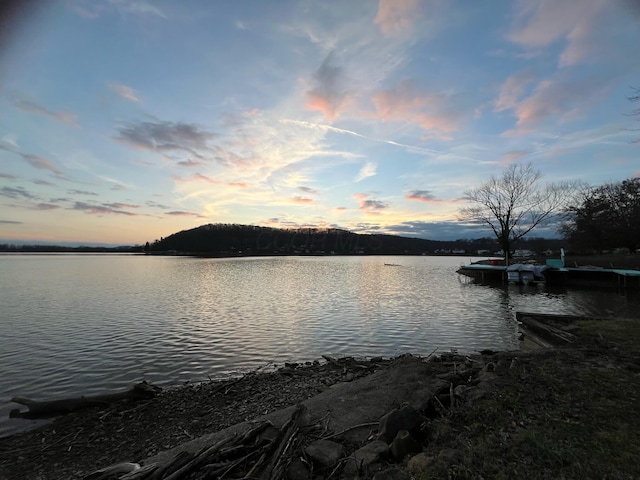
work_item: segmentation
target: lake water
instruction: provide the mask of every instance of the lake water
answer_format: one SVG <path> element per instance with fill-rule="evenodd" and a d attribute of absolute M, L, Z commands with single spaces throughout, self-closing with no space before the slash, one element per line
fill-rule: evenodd
<path fill-rule="evenodd" d="M 316 360 L 323 356 L 393 356 L 407 352 L 426 356 L 434 350 L 469 352 L 485 349 L 513 349 L 518 347 L 515 311 L 640 318 L 640 301 L 636 295 L 588 291 L 549 291 L 542 287 L 491 287 L 472 284 L 454 272 L 466 259 L 458 257 L 282 257 L 215 259 L 129 255 L 19 255 L 0 255 L 0 436 L 29 426 L 29 420 L 8 420 L 9 410 L 18 406 L 8 401 L 14 396 L 48 399 L 99 393 L 124 388 L 143 379 L 164 387 L 238 374 L 273 363 Z"/>

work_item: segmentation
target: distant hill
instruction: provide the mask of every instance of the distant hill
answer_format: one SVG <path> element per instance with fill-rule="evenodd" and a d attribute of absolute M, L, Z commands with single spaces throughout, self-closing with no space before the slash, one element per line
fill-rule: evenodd
<path fill-rule="evenodd" d="M 266 227 L 232 224 L 209 224 L 175 233 L 145 246 L 145 250 L 151 253 L 163 253 L 168 252 L 219 255 L 328 254 L 371 254 L 380 255 L 452 253 L 475 253 L 479 250 L 496 251 L 498 248 L 495 240 L 486 238 L 470 240 L 440 241 L 381 234 L 359 234 L 340 229 L 301 228 L 297 229 L 281 229 Z"/>
<path fill-rule="evenodd" d="M 139 253 L 143 251 L 141 245 L 133 246 L 113 246 L 91 245 L 55 245 L 29 244 L 27 240 L 21 243 L 0 243 L 0 252 L 33 253 Z"/>

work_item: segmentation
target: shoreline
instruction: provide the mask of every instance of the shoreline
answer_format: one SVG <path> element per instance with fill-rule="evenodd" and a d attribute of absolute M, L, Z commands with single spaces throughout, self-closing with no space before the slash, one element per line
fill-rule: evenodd
<path fill-rule="evenodd" d="M 542 324 L 575 336 L 569 345 L 559 346 L 526 327 L 522 350 L 471 355 L 440 354 L 429 357 L 402 356 L 397 358 L 362 361 L 347 358 L 310 366 L 292 364 L 270 373 L 250 373 L 238 379 L 187 386 L 165 391 L 152 400 L 76 412 L 38 429 L 0 439 L 0 479 L 79 479 L 100 468 L 124 461 L 165 465 L 176 452 L 211 444 L 217 437 L 259 418 L 270 418 L 276 426 L 284 422 L 296 404 L 304 403 L 314 416 L 322 417 L 332 410 L 324 433 L 344 446 L 343 459 L 369 443 L 381 416 L 406 402 L 426 417 L 425 436 L 420 452 L 399 461 L 389 457 L 371 465 L 367 478 L 372 478 L 375 470 L 393 469 L 422 478 L 442 478 L 454 474 L 459 478 L 550 478 L 589 478 L 596 477 L 623 478 L 640 475 L 635 459 L 640 450 L 640 421 L 633 413 L 636 399 L 640 396 L 640 329 L 633 320 L 570 320 L 549 317 Z M 367 412 L 371 426 L 340 436 L 350 411 Z M 302 445 L 316 438 L 317 431 L 301 436 Z M 364 425 L 362 416 L 352 420 Z"/>

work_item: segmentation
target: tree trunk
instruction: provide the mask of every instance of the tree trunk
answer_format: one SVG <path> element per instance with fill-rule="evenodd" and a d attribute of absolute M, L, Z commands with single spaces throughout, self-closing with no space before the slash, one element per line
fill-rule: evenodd
<path fill-rule="evenodd" d="M 10 418 L 25 418 L 30 419 L 51 417 L 90 407 L 106 405 L 123 400 L 135 400 L 150 399 L 160 392 L 161 388 L 154 385 L 142 382 L 125 391 L 115 393 L 91 396 L 48 401 L 38 401 L 22 397 L 15 397 L 10 400 L 28 407 L 27 412 L 22 412 L 18 409 L 15 409 L 10 412 Z"/>

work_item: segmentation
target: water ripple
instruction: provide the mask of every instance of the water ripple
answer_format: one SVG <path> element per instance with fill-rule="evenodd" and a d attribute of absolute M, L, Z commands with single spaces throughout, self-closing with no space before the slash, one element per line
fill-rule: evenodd
<path fill-rule="evenodd" d="M 555 292 L 515 287 L 493 288 L 460 282 L 455 272 L 458 259 L 430 257 L 312 257 L 205 259 L 168 257 L 63 255 L 11 256 L 0 256 L 0 366 L 0 435 L 25 427 L 24 421 L 8 421 L 9 399 L 15 395 L 49 398 L 93 394 L 125 387 L 144 379 L 164 386 L 235 374 L 274 362 L 315 360 L 324 355 L 391 356 L 407 352 L 426 355 L 436 349 L 469 352 L 485 348 L 502 349 L 517 347 L 515 310 L 588 315 L 639 316 L 639 301 L 624 296 Z M 401 267 L 386 267 L 383 263 L 397 263 Z"/>

